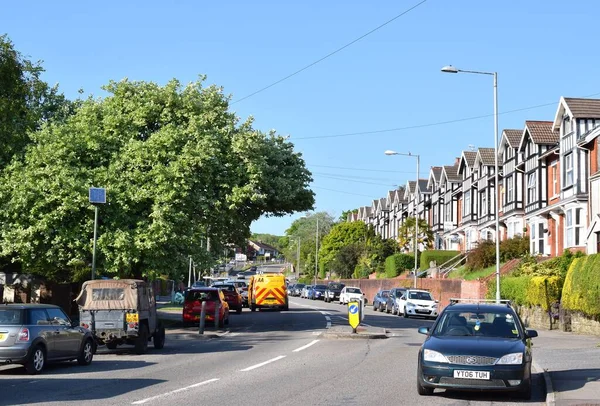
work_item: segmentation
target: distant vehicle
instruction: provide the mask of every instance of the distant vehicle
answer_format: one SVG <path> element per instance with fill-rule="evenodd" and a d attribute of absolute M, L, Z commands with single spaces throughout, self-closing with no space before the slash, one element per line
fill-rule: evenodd
<path fill-rule="evenodd" d="M 392 288 L 389 292 L 385 306 L 386 313 L 391 313 L 395 315 L 400 315 L 400 307 L 404 308 L 404 303 L 402 299 L 406 292 L 408 288 L 397 287 L 399 288 Z"/>
<path fill-rule="evenodd" d="M 301 294 L 303 290 L 306 285 L 302 283 L 298 283 L 294 285 L 293 292 L 292 296 L 297 297 L 301 296 Z"/>
<path fill-rule="evenodd" d="M 248 301 L 251 311 L 263 308 L 278 308 L 287 311 L 289 307 L 287 291 L 284 276 L 280 274 L 263 274 L 250 277 L 248 288 Z"/>
<path fill-rule="evenodd" d="M 163 349 L 165 342 L 165 329 L 157 316 L 155 298 L 151 284 L 141 280 L 127 279 L 119 280 L 91 280 L 84 282 L 81 292 L 76 299 L 79 309 L 81 326 L 91 329 L 97 342 L 105 345 L 109 349 L 115 349 L 118 345 L 127 344 L 134 345 L 136 354 L 143 354 L 147 352 L 149 339 L 153 340 L 154 348 Z"/>
<path fill-rule="evenodd" d="M 342 290 L 345 286 L 343 283 L 335 282 L 330 282 L 327 286 L 327 288 L 325 292 L 325 299 L 324 297 L 325 302 L 332 302 L 339 299 L 340 294 Z"/>
<path fill-rule="evenodd" d="M 434 299 L 429 291 L 413 289 L 408 289 L 400 300 L 399 310 L 405 318 L 412 316 L 416 316 L 429 317 L 435 319 L 438 315 L 438 301 Z"/>
<path fill-rule="evenodd" d="M 69 318 L 59 306 L 40 304 L 0 304 L 0 365 L 9 364 L 23 364 L 28 374 L 40 374 L 48 362 L 77 360 L 79 365 L 89 365 L 92 361 L 96 348 L 94 338 L 90 330 L 73 324 Z"/>
<path fill-rule="evenodd" d="M 206 302 L 205 309 L 205 321 L 212 322 L 220 328 L 229 323 L 229 306 L 225 298 L 224 294 L 220 289 L 212 287 L 204 287 L 202 288 L 196 288 L 186 291 L 183 309 L 183 320 L 184 326 L 188 326 L 192 324 L 198 324 L 200 320 L 202 302 Z M 215 320 L 215 316 L 216 306 L 219 306 L 218 320 Z"/>
<path fill-rule="evenodd" d="M 308 299 L 317 300 L 324 300 L 325 294 L 327 287 L 326 285 L 314 285 L 312 289 L 310 291 L 308 297 Z"/>
<path fill-rule="evenodd" d="M 535 330 L 526 330 L 517 314 L 508 301 L 499 304 L 482 301 L 461 302 L 451 298 L 451 304 L 444 309 L 432 327 L 420 327 L 418 332 L 427 336 L 419 351 L 417 375 L 417 392 L 423 396 L 432 395 L 435 389 L 501 392 L 515 392 L 524 399 L 530 399 L 532 390 L 531 366 L 532 362 L 531 339 L 539 336 Z"/>
<path fill-rule="evenodd" d="M 345 286 L 342 290 L 340 294 L 339 303 L 342 304 L 346 304 L 352 301 L 365 301 L 365 295 L 360 288 L 356 287 L 351 287 Z"/>
<path fill-rule="evenodd" d="M 235 310 L 237 314 L 241 314 L 243 306 L 243 300 L 241 295 L 236 286 L 232 283 L 216 282 L 212 287 L 218 288 L 223 292 L 226 301 L 231 311 Z"/>
<path fill-rule="evenodd" d="M 379 290 L 376 294 L 373 301 L 373 310 L 376 311 L 378 310 L 382 312 L 386 309 L 386 306 L 387 300 L 389 296 L 390 291 L 388 290 Z"/>

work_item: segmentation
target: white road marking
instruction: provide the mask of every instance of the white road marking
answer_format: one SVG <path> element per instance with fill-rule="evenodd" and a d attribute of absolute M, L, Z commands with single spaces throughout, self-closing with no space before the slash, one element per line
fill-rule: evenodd
<path fill-rule="evenodd" d="M 216 335 L 221 337 L 226 335 L 230 333 L 230 331 L 226 331 L 222 333 L 216 333 L 218 334 Z"/>
<path fill-rule="evenodd" d="M 326 327 L 327 329 L 331 328 L 332 323 L 330 322 L 332 321 L 328 321 Z"/>
<path fill-rule="evenodd" d="M 234 332 L 228 335 L 231 337 L 234 336 L 237 336 L 241 334 L 242 333 L 236 332 Z"/>
<path fill-rule="evenodd" d="M 274 358 L 258 364 L 252 366 L 244 369 L 240 370 L 240 372 L 246 372 L 254 369 L 259 368 L 268 364 L 279 360 L 285 358 L 285 356 L 279 356 Z"/>
<path fill-rule="evenodd" d="M 202 382 L 168 392 L 148 398 L 138 401 L 131 403 L 134 405 L 142 404 L 164 397 L 191 389 L 214 382 L 219 380 L 219 378 L 216 378 L 208 380 Z"/>
<path fill-rule="evenodd" d="M 294 352 L 298 352 L 308 348 L 313 345 L 320 341 L 318 340 L 313 340 L 313 341 L 305 345 L 294 350 L 292 351 Z"/>

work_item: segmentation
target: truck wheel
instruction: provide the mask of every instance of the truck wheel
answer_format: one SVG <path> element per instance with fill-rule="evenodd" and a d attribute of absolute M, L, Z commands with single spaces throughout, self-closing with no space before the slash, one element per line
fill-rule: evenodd
<path fill-rule="evenodd" d="M 138 337 L 135 342 L 135 353 L 139 355 L 145 354 L 147 352 L 148 346 L 148 329 L 147 325 L 141 325 L 138 333 Z"/>
<path fill-rule="evenodd" d="M 153 345 L 155 349 L 161 349 L 164 347 L 165 341 L 165 329 L 162 323 L 159 323 L 157 330 L 154 334 L 153 339 Z"/>
<path fill-rule="evenodd" d="M 86 366 L 91 364 L 93 358 L 94 348 L 93 343 L 91 339 L 87 339 L 84 343 L 82 347 L 81 351 L 77 359 L 78 364 L 82 366 Z"/>
<path fill-rule="evenodd" d="M 115 350 L 116 349 L 118 345 L 116 341 L 112 341 L 107 343 L 106 344 L 107 349 L 111 350 Z"/>

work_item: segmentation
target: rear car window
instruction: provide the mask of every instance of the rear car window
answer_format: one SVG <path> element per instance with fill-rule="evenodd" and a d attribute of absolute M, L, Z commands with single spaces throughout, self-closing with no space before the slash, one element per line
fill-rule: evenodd
<path fill-rule="evenodd" d="M 330 284 L 329 287 L 329 289 L 339 289 L 339 290 L 343 289 L 344 285 L 342 284 Z"/>
<path fill-rule="evenodd" d="M 348 288 L 347 291 L 349 293 L 362 293 L 360 289 L 358 288 Z"/>
<path fill-rule="evenodd" d="M 19 325 L 23 324 L 23 309 L 0 309 L 0 325 Z"/>
<path fill-rule="evenodd" d="M 92 301 L 113 300 L 124 300 L 124 288 L 93 288 L 92 291 Z"/>
<path fill-rule="evenodd" d="M 39 325 L 48 324 L 48 316 L 45 309 L 30 309 L 29 312 L 29 320 L 28 324 L 31 325 Z"/>
<path fill-rule="evenodd" d="M 186 292 L 186 301 L 217 301 L 218 299 L 218 293 L 215 291 L 195 291 L 191 290 Z"/>

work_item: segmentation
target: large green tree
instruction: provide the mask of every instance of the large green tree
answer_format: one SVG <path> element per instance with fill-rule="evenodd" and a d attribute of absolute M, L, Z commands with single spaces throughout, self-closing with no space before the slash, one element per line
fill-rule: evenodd
<path fill-rule="evenodd" d="M 342 248 L 351 244 L 360 242 L 365 243 L 367 239 L 367 235 L 368 229 L 366 224 L 357 220 L 356 222 L 341 222 L 334 225 L 331 230 L 323 239 L 319 251 L 319 266 L 326 272 L 328 271 L 330 266 Z"/>
<path fill-rule="evenodd" d="M 414 251 L 415 229 L 415 217 L 408 217 L 400 227 L 398 238 L 400 248 L 405 251 Z M 418 219 L 418 235 L 417 240 L 419 249 L 425 248 L 427 249 L 433 247 L 434 235 L 426 219 Z"/>
<path fill-rule="evenodd" d="M 93 222 L 93 207 L 86 201 L 89 186 L 107 187 L 108 204 L 101 206 L 98 246 L 98 268 L 101 275 L 140 276 L 151 272 L 180 274 L 191 255 L 198 264 L 207 261 L 206 240 L 208 236 L 214 250 L 224 243 L 242 243 L 249 235 L 250 223 L 263 215 L 280 216 L 311 209 L 314 202 L 313 192 L 308 188 L 311 177 L 301 156 L 287 139 L 274 133 L 265 134 L 253 128 L 251 119 L 243 122 L 229 109 L 229 100 L 217 86 L 204 87 L 202 80 L 184 86 L 174 79 L 163 87 L 154 83 L 129 81 L 111 82 L 103 88 L 110 96 L 98 99 L 90 98 L 82 102 L 74 114 L 62 120 L 51 120 L 31 134 L 32 142 L 26 149 L 25 158 L 10 164 L 0 178 L 0 245 L 2 255 L 22 263 L 25 268 L 56 280 L 72 280 L 78 270 L 90 271 Z"/>

